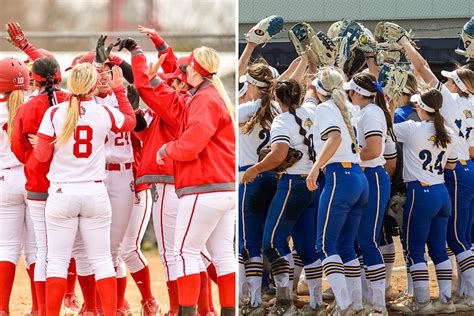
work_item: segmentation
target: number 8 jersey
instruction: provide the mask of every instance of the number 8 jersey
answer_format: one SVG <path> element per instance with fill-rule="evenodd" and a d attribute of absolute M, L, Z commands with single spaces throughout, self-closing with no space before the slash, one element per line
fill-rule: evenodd
<path fill-rule="evenodd" d="M 49 172 L 47 178 L 52 182 L 74 182 L 95 181 L 105 179 L 105 145 L 107 134 L 111 131 L 117 133 L 124 124 L 125 120 L 125 116 L 117 109 L 100 105 L 93 100 L 80 101 L 80 114 L 75 132 L 65 144 L 54 144 L 54 152 Z M 46 111 L 38 131 L 38 136 L 53 142 L 61 132 L 66 122 L 66 117 L 69 106 L 69 102 L 64 102 L 56 106 L 50 108 Z"/>
<path fill-rule="evenodd" d="M 452 129 L 446 128 L 451 137 L 451 143 L 445 148 L 439 148 L 434 145 L 435 135 L 435 130 L 434 123 L 430 121 L 415 122 L 411 120 L 405 122 L 394 124 L 394 133 L 399 143 L 404 143 L 403 150 L 403 178 L 404 182 L 418 181 L 427 184 L 432 185 L 444 183 L 444 167 L 447 162 L 455 163 L 457 159 L 456 154 L 454 149 L 456 141 Z"/>

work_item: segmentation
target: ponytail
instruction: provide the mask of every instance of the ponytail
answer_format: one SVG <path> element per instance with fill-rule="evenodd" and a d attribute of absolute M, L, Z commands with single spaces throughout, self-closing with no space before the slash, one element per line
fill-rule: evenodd
<path fill-rule="evenodd" d="M 66 121 L 58 137 L 54 143 L 63 144 L 67 143 L 75 131 L 78 123 L 80 103 L 82 98 L 89 95 L 94 92 L 98 82 L 98 76 L 97 71 L 93 65 L 88 63 L 82 63 L 84 64 L 79 64 L 74 67 L 67 81 L 68 87 L 72 94 L 66 116 Z"/>
<path fill-rule="evenodd" d="M 15 90 L 10 93 L 9 94 L 7 102 L 8 117 L 7 126 L 7 134 L 10 141 L 12 140 L 15 119 L 18 109 L 24 102 L 24 94 L 23 90 Z"/>
<path fill-rule="evenodd" d="M 45 90 L 47 93 L 48 99 L 50 106 L 54 106 L 54 100 L 53 102 L 54 94 L 54 88 L 53 90 L 54 81 L 53 76 L 49 75 L 50 76 L 47 76 L 45 84 Z"/>
<path fill-rule="evenodd" d="M 446 148 L 449 143 L 451 143 L 451 138 L 446 129 L 444 119 L 438 109 L 434 114 L 434 125 L 436 134 L 434 143 L 436 147 L 441 148 L 439 147 Z"/>
<path fill-rule="evenodd" d="M 433 88 L 425 92 L 420 95 L 422 102 L 435 111 L 434 113 L 423 110 L 433 119 L 435 130 L 436 135 L 435 136 L 434 145 L 439 148 L 446 148 L 449 143 L 451 143 L 451 138 L 446 129 L 445 125 L 445 121 L 439 110 L 441 109 L 443 101 L 443 97 L 440 91 Z"/>
<path fill-rule="evenodd" d="M 273 88 L 275 95 L 281 103 L 280 106 L 284 106 L 288 108 L 289 113 L 292 114 L 295 120 L 299 127 L 299 134 L 304 138 L 303 142 L 308 148 L 308 155 L 311 161 L 316 162 L 316 155 L 311 143 L 308 137 L 306 136 L 307 132 L 303 127 L 303 123 L 301 119 L 296 114 L 296 108 L 300 107 L 301 97 L 301 88 L 298 82 L 294 79 L 284 79 L 275 83 Z"/>
<path fill-rule="evenodd" d="M 230 99 L 224 87 L 222 82 L 218 76 L 214 75 L 213 75 L 211 80 L 218 93 L 223 100 L 229 113 L 233 123 L 235 123 L 235 109 L 233 104 Z"/>
<path fill-rule="evenodd" d="M 55 142 L 59 144 L 65 144 L 70 138 L 76 129 L 79 117 L 79 108 L 80 104 L 79 100 L 77 96 L 72 96 L 70 102 L 67 112 L 66 117 L 65 124 L 62 129 L 58 137 Z"/>
<path fill-rule="evenodd" d="M 375 105 L 376 105 L 383 111 L 386 123 L 387 129 L 387 134 L 392 136 L 393 132 L 393 125 L 391 116 L 387 106 L 385 97 L 383 91 L 379 85 L 375 76 L 369 73 L 358 73 L 353 76 L 352 80 L 359 86 L 372 93 L 376 93 L 373 101 Z M 366 98 L 372 99 L 374 97 L 363 96 Z"/>
<path fill-rule="evenodd" d="M 335 87 L 332 91 L 332 98 L 334 102 L 338 108 L 342 116 L 344 122 L 351 138 L 353 144 L 355 144 L 355 150 L 357 154 L 360 151 L 353 126 L 351 120 L 351 115 L 347 108 L 347 100 L 346 93 L 340 88 Z"/>
<path fill-rule="evenodd" d="M 211 80 L 215 89 L 219 92 L 218 93 L 223 100 L 233 122 L 235 121 L 235 110 L 234 106 L 223 85 L 222 82 L 216 74 L 220 64 L 220 59 L 217 51 L 211 48 L 203 46 L 203 47 L 196 48 L 193 52 L 194 59 L 198 62 L 200 66 L 204 68 L 209 74 L 212 74 L 212 77 L 203 77 Z"/>
<path fill-rule="evenodd" d="M 311 142 L 306 135 L 307 131 L 303 128 L 302 123 L 303 123 L 301 119 L 297 116 L 296 111 L 294 106 L 290 106 L 289 109 L 289 113 L 293 115 L 297 124 L 299 125 L 299 134 L 304 137 L 303 143 L 307 146 L 308 150 L 308 154 L 310 159 L 313 163 L 316 161 L 316 154 L 312 146 Z"/>
<path fill-rule="evenodd" d="M 268 86 L 254 86 L 258 89 L 259 97 L 261 101 L 259 109 L 244 125 L 242 129 L 243 134 L 247 134 L 251 133 L 255 125 L 258 123 L 264 131 L 269 131 L 274 118 L 276 115 L 272 102 L 272 90 L 273 80 L 272 73 L 268 65 L 264 63 L 254 63 L 248 67 L 247 71 L 248 75 L 257 80 L 266 83 Z"/>

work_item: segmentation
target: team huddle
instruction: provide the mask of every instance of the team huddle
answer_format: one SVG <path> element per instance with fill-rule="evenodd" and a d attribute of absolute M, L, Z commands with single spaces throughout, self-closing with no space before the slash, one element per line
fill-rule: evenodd
<path fill-rule="evenodd" d="M 213 48 L 197 47 L 189 56 L 177 58 L 172 49 L 156 31 L 141 26 L 137 29 L 152 40 L 158 52 L 158 62 L 148 65 L 144 52 L 133 38 L 120 39 L 106 46 L 106 36 L 99 36 L 95 50 L 77 56 L 68 69 L 62 71 L 52 52 L 32 46 L 17 23 L 7 23 L 9 41 L 29 56 L 25 62 L 11 57 L 0 60 L 1 127 L 0 147 L 0 315 L 10 315 L 9 307 L 16 266 L 22 252 L 31 282 L 32 308 L 25 315 L 60 315 L 63 302 L 66 315 L 132 315 L 126 295 L 128 269 L 141 295 L 141 315 L 160 315 L 161 311 L 158 299 L 153 296 L 148 265 L 140 246 L 151 215 L 165 274 L 170 306 L 167 315 L 197 315 L 217 314 L 212 303 L 211 282 L 218 284 L 221 315 L 233 315 L 235 308 L 234 227 L 235 197 L 235 140 L 233 106 L 218 76 L 219 56 Z M 114 46 L 131 52 L 131 64 L 113 53 Z M 74 290 L 77 279 L 85 301 L 80 306 Z M 62 77 L 67 74 L 67 89 L 61 88 Z M 145 103 L 146 109 L 139 108 L 140 98 Z"/>
<path fill-rule="evenodd" d="M 299 55 L 281 75 L 262 57 L 251 61 L 252 53 L 258 45 L 266 43 L 283 29 L 283 17 L 271 16 L 262 20 L 246 34 L 247 43 L 239 59 L 240 88 L 238 113 L 239 133 L 239 310 L 242 315 L 386 315 L 390 311 L 403 314 L 438 314 L 462 312 L 474 313 L 474 255 L 471 251 L 474 213 L 474 154 L 473 115 L 474 74 L 471 63 L 451 71 L 442 71 L 443 83 L 435 76 L 428 63 L 419 53 L 411 34 L 395 23 L 379 22 L 373 32 L 358 22 L 344 20 L 333 23 L 327 32 L 316 32 L 308 23 L 298 23 L 288 30 L 289 38 Z M 474 18 L 464 25 L 457 53 L 469 58 L 474 57 Z M 396 256 L 404 257 L 407 273 L 406 291 L 394 292 L 391 281 Z M 435 299 L 430 295 L 428 261 L 434 264 L 439 294 Z M 304 289 L 310 301 L 300 309 L 296 309 L 297 288 Z M 395 253 L 394 236 L 400 236 L 403 253 Z M 330 288 L 323 292 L 323 274 Z M 334 301 L 326 306 L 322 297 Z M 457 283 L 453 284 L 453 274 L 457 274 Z"/>

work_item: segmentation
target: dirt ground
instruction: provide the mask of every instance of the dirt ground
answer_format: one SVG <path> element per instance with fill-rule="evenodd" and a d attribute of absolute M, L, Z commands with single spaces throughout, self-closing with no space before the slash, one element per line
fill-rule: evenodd
<path fill-rule="evenodd" d="M 398 238 L 394 238 L 396 247 L 396 254 L 395 265 L 394 270 L 392 275 L 391 284 L 394 289 L 401 292 L 406 288 L 406 272 L 400 240 Z M 434 298 L 438 296 L 439 294 L 436 278 L 436 275 L 433 263 L 429 260 L 428 264 L 430 280 L 430 295 Z M 301 308 L 304 304 L 309 303 L 309 296 L 299 296 L 298 299 L 297 306 Z M 329 287 L 325 277 L 323 280 L 323 291 Z M 461 315 L 466 316 L 468 315 L 473 316 L 474 313 L 462 313 L 458 312 L 454 315 Z M 402 315 L 392 312 L 388 311 L 390 315 Z"/>
<path fill-rule="evenodd" d="M 17 268 L 15 281 L 12 295 L 10 303 L 10 316 L 22 316 L 24 312 L 29 310 L 31 307 L 31 300 L 29 279 L 22 261 L 21 261 Z M 169 305 L 166 283 L 163 267 L 158 254 L 156 250 L 145 253 L 149 265 L 152 284 L 152 292 L 161 304 L 163 313 L 168 311 Z M 140 294 L 132 278 L 128 274 L 128 280 L 126 296 L 127 300 L 131 303 L 134 311 L 134 315 L 140 315 L 140 301 L 141 299 Z M 218 301 L 218 293 L 216 285 L 213 283 L 213 295 L 214 307 L 218 312 L 220 309 Z M 79 302 L 82 304 L 83 300 L 79 285 L 80 284 L 76 283 L 76 294 L 79 298 Z"/>

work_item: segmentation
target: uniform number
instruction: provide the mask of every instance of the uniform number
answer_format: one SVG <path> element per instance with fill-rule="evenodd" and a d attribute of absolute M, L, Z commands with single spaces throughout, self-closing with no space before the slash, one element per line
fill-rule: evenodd
<path fill-rule="evenodd" d="M 77 126 L 74 134 L 74 138 L 75 142 L 73 146 L 73 153 L 75 157 L 80 158 L 87 158 L 91 155 L 92 151 L 92 144 L 91 142 L 93 138 L 93 129 L 89 126 L 84 126 L 79 125 L 81 126 Z"/>
<path fill-rule="evenodd" d="M 259 139 L 263 140 L 262 141 L 262 143 L 258 146 L 257 150 L 257 154 L 259 154 L 262 148 L 264 148 L 268 143 L 270 139 L 270 133 L 269 131 L 261 130 L 258 135 Z"/>
<path fill-rule="evenodd" d="M 128 145 L 130 144 L 129 137 L 129 133 L 127 132 L 121 132 L 116 134 L 115 142 L 115 146 L 123 146 Z"/>
<path fill-rule="evenodd" d="M 432 173 L 437 170 L 437 174 L 441 175 L 443 172 L 442 160 L 445 154 L 445 151 L 441 151 L 438 155 L 436 160 L 433 165 L 432 160 L 433 157 L 432 153 L 428 150 L 422 150 L 419 154 L 419 158 L 423 161 L 422 168 L 423 166 L 423 170 L 428 171 Z"/>
<path fill-rule="evenodd" d="M 459 132 L 458 136 L 462 138 L 469 139 L 470 135 L 471 132 L 473 128 L 471 127 L 466 127 L 466 131 L 467 132 L 463 133 L 462 128 L 462 120 L 460 119 L 456 119 L 455 121 L 455 125 L 456 125 L 459 131 Z"/>

